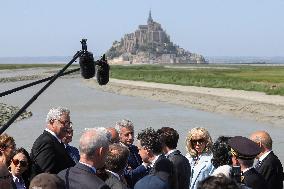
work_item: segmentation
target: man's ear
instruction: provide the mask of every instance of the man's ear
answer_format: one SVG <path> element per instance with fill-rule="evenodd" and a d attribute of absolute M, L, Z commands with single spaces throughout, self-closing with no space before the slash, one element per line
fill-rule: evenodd
<path fill-rule="evenodd" d="M 96 155 L 99 155 L 99 157 L 103 157 L 101 156 L 105 155 L 105 153 L 107 153 L 105 148 L 104 147 L 100 147 L 100 148 L 96 150 Z"/>
<path fill-rule="evenodd" d="M 101 157 L 103 153 L 103 147 L 101 147 L 98 149 L 98 153 L 99 157 Z"/>

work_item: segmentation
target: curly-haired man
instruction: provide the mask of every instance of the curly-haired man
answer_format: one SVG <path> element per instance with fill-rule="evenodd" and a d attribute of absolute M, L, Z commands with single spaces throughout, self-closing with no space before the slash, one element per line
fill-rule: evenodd
<path fill-rule="evenodd" d="M 162 167 L 171 167 L 173 166 L 171 161 L 166 158 L 162 153 L 162 144 L 160 141 L 159 135 L 158 134 L 155 130 L 150 127 L 143 130 L 139 133 L 138 132 L 137 141 L 137 145 L 139 152 L 140 155 L 144 163 L 146 163 L 150 165 L 150 170 L 149 174 L 154 174 L 158 171 L 156 165 L 160 162 L 162 162 Z M 163 181 L 168 182 L 169 186 L 172 186 L 169 188 L 172 188 L 173 184 L 173 180 L 169 178 Z"/>

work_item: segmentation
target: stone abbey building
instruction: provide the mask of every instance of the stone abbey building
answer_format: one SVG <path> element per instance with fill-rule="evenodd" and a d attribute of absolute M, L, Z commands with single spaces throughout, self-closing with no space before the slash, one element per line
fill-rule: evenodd
<path fill-rule="evenodd" d="M 189 52 L 182 48 L 174 44 L 170 40 L 170 36 L 162 29 L 161 25 L 153 20 L 150 11 L 148 16 L 147 25 L 139 25 L 138 29 L 135 32 L 127 34 L 119 41 L 115 41 L 110 49 L 106 53 L 110 63 L 168 63 L 192 63 L 196 64 L 207 63 L 202 55 L 196 54 Z"/>

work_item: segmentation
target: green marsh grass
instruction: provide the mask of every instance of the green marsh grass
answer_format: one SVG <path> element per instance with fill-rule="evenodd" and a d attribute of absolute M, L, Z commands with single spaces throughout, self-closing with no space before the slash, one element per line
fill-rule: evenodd
<path fill-rule="evenodd" d="M 284 95 L 284 66 L 274 66 L 264 65 L 260 66 L 250 65 L 197 65 L 175 66 L 175 67 L 159 65 L 141 65 L 125 66 L 113 65 L 111 68 L 111 77 L 119 79 L 143 81 L 190 86 L 197 86 L 217 88 L 225 88 L 241 90 L 265 92 L 267 94 L 273 94 Z"/>
<path fill-rule="evenodd" d="M 217 88 L 225 88 L 241 90 L 265 92 L 267 94 L 284 95 L 284 66 L 260 65 L 262 66 L 250 65 L 214 65 L 208 64 L 210 65 L 128 65 L 124 66 L 120 65 L 111 65 L 110 76 L 113 78 L 119 79 L 152 82 L 190 86 L 197 86 Z M 65 66 L 62 64 L 0 64 L 0 70 L 7 69 L 20 69 L 42 67 L 48 67 L 61 68 Z M 78 67 L 78 65 L 74 65 L 74 67 Z"/>

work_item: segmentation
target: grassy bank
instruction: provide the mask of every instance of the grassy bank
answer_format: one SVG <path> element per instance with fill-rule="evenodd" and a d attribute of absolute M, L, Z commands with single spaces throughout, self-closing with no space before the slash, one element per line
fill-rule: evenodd
<path fill-rule="evenodd" d="M 111 77 L 119 79 L 134 80 L 163 83 L 172 84 L 191 86 L 198 86 L 218 88 L 226 88 L 243 90 L 264 92 L 267 94 L 273 94 L 284 95 L 284 66 L 274 66 L 264 65 L 260 66 L 250 65 L 193 65 L 165 66 L 139 65 L 129 66 L 111 66 Z"/>
<path fill-rule="evenodd" d="M 54 68 L 58 67 L 62 67 L 65 65 L 59 64 L 0 64 L 0 70 L 9 69 L 20 69 L 33 68 L 48 67 Z"/>
<path fill-rule="evenodd" d="M 111 77 L 118 79 L 132 80 L 152 82 L 181 85 L 190 86 L 198 86 L 218 88 L 226 88 L 243 90 L 264 92 L 267 94 L 276 94 L 284 96 L 284 66 L 277 66 L 263 65 L 259 66 L 253 65 L 213 65 L 209 64 L 209 65 L 139 65 L 129 65 L 125 66 L 113 65 L 111 67 Z M 61 68 L 65 65 L 59 64 L 0 64 L 0 70 L 7 69 L 20 69 L 42 67 L 55 67 Z M 78 65 L 72 65 L 72 68 L 78 67 Z"/>

